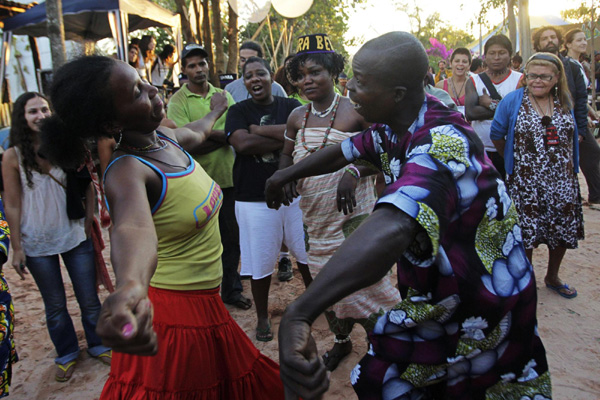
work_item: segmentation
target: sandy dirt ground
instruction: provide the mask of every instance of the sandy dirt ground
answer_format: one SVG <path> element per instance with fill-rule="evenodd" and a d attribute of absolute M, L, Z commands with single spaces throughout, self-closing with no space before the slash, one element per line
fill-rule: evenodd
<path fill-rule="evenodd" d="M 543 281 L 547 260 L 547 249 L 542 247 L 534 252 L 534 261 L 538 290 L 538 311 L 539 331 L 546 348 L 552 375 L 554 399 L 589 400 L 600 399 L 600 233 L 600 208 L 584 207 L 586 239 L 580 243 L 580 249 L 567 251 L 561 270 L 562 279 L 576 287 L 579 293 L 578 298 L 566 300 L 545 288 Z M 62 399 L 98 399 L 110 368 L 89 357 L 85 351 L 86 345 L 80 318 L 80 314 L 68 276 L 63 267 L 63 272 L 68 298 L 68 306 L 75 323 L 82 350 L 73 378 L 68 383 L 59 383 L 54 380 L 55 368 L 52 361 L 56 355 L 46 329 L 43 303 L 35 284 L 30 276 L 22 282 L 12 268 L 7 264 L 4 269 L 13 295 L 16 317 L 15 337 L 20 359 L 14 368 L 10 399 L 39 400 Z M 350 371 L 366 351 L 365 333 L 361 327 L 356 327 L 352 335 L 354 344 L 353 351 L 331 375 L 330 389 L 324 398 L 350 400 L 356 398 L 349 381 Z M 299 273 L 295 269 L 293 281 L 282 283 L 273 277 L 270 296 L 270 310 L 275 333 L 285 307 L 304 291 Z M 234 318 L 250 337 L 254 338 L 256 322 L 255 309 L 244 311 L 227 306 Z M 319 350 L 322 354 L 331 347 L 333 336 L 329 333 L 325 319 L 321 316 L 314 325 L 313 332 Z M 277 361 L 279 356 L 277 338 L 270 343 L 253 342 L 263 353 Z M 580 177 L 583 199 L 587 198 L 587 189 L 584 180 Z M 245 296 L 251 296 L 249 281 L 243 281 Z M 102 300 L 108 295 L 103 288 L 100 293 Z"/>

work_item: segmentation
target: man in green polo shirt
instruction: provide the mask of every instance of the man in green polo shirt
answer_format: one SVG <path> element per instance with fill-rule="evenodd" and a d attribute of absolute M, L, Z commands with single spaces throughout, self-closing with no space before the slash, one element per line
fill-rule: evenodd
<path fill-rule="evenodd" d="M 242 287 L 237 269 L 240 255 L 238 226 L 235 216 L 232 169 L 234 161 L 234 152 L 226 142 L 224 130 L 227 111 L 215 123 L 212 134 L 209 139 L 200 146 L 193 152 L 192 156 L 221 188 L 223 193 L 223 201 L 219 217 L 219 222 L 223 252 L 222 258 L 223 270 L 223 279 L 221 289 L 221 295 L 224 302 L 242 309 L 250 309 L 251 301 L 242 295 Z M 202 118 L 210 112 L 210 105 L 212 94 L 223 91 L 208 82 L 209 75 L 208 54 L 200 45 L 191 43 L 185 46 L 181 55 L 182 68 L 189 80 L 171 98 L 168 104 L 167 117 L 179 127 Z M 236 104 L 230 94 L 226 93 L 229 105 Z"/>

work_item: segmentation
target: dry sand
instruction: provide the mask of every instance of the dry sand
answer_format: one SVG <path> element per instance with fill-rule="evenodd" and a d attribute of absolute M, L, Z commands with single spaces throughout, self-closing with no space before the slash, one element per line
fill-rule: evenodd
<path fill-rule="evenodd" d="M 578 289 L 579 295 L 576 299 L 567 300 L 549 291 L 543 284 L 547 254 L 546 248 L 542 247 L 534 252 L 534 261 L 538 285 L 538 316 L 540 334 L 545 345 L 550 365 L 555 399 L 587 400 L 600 399 L 600 248 L 600 208 L 596 209 L 584 206 L 586 240 L 581 242 L 579 249 L 568 251 L 563 262 L 561 275 L 564 280 Z M 53 360 L 56 355 L 46 329 L 43 303 L 35 284 L 30 276 L 22 282 L 8 263 L 4 269 L 13 295 L 16 317 L 15 338 L 21 361 L 15 365 L 10 393 L 10 399 L 44 400 L 51 399 L 98 399 L 109 371 L 108 367 L 89 357 L 84 350 L 80 356 L 77 367 L 71 380 L 66 383 L 55 382 Z M 331 386 L 324 398 L 350 400 L 356 398 L 349 381 L 349 372 L 366 351 L 365 332 L 358 326 L 353 333 L 354 350 L 331 375 Z M 299 273 L 295 269 L 293 281 L 282 283 L 273 278 L 270 297 L 270 310 L 275 333 L 285 307 L 304 290 Z M 68 276 L 63 267 L 63 277 L 66 283 L 69 308 L 73 317 L 82 349 L 86 346 L 78 308 Z M 252 339 L 256 322 L 255 309 L 244 311 L 228 306 L 232 316 Z M 329 332 L 324 318 L 320 317 L 315 323 L 313 331 L 319 349 L 322 354 L 332 346 L 332 336 Z M 269 357 L 278 360 L 278 347 L 277 340 L 265 344 L 253 340 L 256 346 Z M 583 198 L 587 198 L 587 188 L 584 180 L 580 176 Z M 250 296 L 249 281 L 243 281 L 245 295 Z M 105 299 L 107 293 L 102 289 L 100 298 Z"/>

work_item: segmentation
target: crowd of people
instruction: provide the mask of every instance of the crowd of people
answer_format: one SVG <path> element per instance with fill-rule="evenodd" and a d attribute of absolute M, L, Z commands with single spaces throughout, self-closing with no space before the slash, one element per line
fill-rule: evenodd
<path fill-rule="evenodd" d="M 188 43 L 179 56 L 171 44 L 155 55 L 156 40 L 148 35 L 129 45 L 128 64 L 109 57 L 89 56 L 70 61 L 55 73 L 49 98 L 33 91 L 20 96 L 14 104 L 9 148 L 3 158 L 4 198 L 0 205 L 0 262 L 8 259 L 8 226 L 12 251 L 12 265 L 23 280 L 30 272 L 44 301 L 48 332 L 56 350 L 56 381 L 68 381 L 74 373 L 80 348 L 67 308 L 58 255 L 66 265 L 81 311 L 88 353 L 112 368 L 100 399 L 250 399 L 317 398 L 328 389 L 328 375 L 352 350 L 351 332 L 356 324 L 363 326 L 370 349 L 348 377 L 360 399 L 470 398 L 475 399 L 552 399 L 550 374 L 536 319 L 537 293 L 532 264 L 533 249 L 545 243 L 550 253 L 544 285 L 567 300 L 577 296 L 577 290 L 558 277 L 563 257 L 584 238 L 581 194 L 577 177 L 580 166 L 589 187 L 589 204 L 600 204 L 600 148 L 589 128 L 598 117 L 586 101 L 591 71 L 585 66 L 586 43 L 580 30 L 565 33 L 549 25 L 538 29 L 532 38 L 536 53 L 524 63 L 508 37 L 500 34 L 489 38 L 479 59 L 466 48 L 458 48 L 433 71 L 423 45 L 409 33 L 392 32 L 367 42 L 353 58 L 351 73 L 325 33 L 298 37 L 296 51 L 274 75 L 259 43 L 248 41 L 239 46 L 240 78 L 221 88 L 211 84 L 208 52 L 200 44 Z M 248 336 L 265 343 L 274 339 L 269 312 L 269 292 L 273 273 L 282 281 L 293 279 L 289 252 L 294 258 L 306 291 L 287 307 L 278 333 L 280 365 L 259 352 Z M 94 210 L 110 213 L 111 260 L 117 285 L 101 306 L 97 296 Z M 8 394 L 12 365 L 18 358 L 13 337 L 13 306 L 4 276 L 0 282 L 0 314 L 5 322 L 0 357 L 3 376 L 0 397 Z M 334 344 L 328 351 L 320 352 L 311 336 L 311 324 L 325 313 Z M 187 81 L 166 101 L 159 93 L 172 65 L 179 61 Z M 243 332 L 223 304 L 257 312 L 254 332 Z M 251 299 L 243 294 L 243 278 L 250 279 Z M 397 283 L 388 273 L 397 264 Z"/>

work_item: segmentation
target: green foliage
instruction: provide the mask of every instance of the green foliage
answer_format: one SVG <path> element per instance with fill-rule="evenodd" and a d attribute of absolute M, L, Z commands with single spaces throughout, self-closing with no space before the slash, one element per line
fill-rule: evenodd
<path fill-rule="evenodd" d="M 305 34 L 320 33 L 327 33 L 336 51 L 346 57 L 349 57 L 345 47 L 354 45 L 353 40 L 345 41 L 344 36 L 348 28 L 348 11 L 366 0 L 317 0 L 313 4 L 309 11 L 301 17 L 291 20 L 288 19 L 288 32 L 293 25 L 293 39 Z M 269 14 L 273 33 L 273 37 L 276 46 L 284 27 L 284 17 L 280 16 L 272 7 Z M 272 49 L 271 41 L 268 26 L 264 26 L 255 40 L 262 44 L 267 52 L 266 58 L 273 57 L 270 53 Z M 252 23 L 240 28 L 240 42 L 251 38 L 257 30 L 260 24 Z M 277 54 L 278 64 L 282 64 L 284 52 L 280 49 Z M 294 41 L 290 52 L 295 52 Z"/>
<path fill-rule="evenodd" d="M 411 26 L 411 33 L 416 36 L 426 49 L 432 48 L 429 38 L 436 38 L 449 49 L 454 49 L 458 47 L 465 47 L 474 40 L 474 37 L 462 29 L 458 29 L 454 27 L 449 23 L 441 18 L 440 12 L 436 12 L 426 17 L 423 16 L 423 9 L 414 1 L 412 5 L 405 1 L 396 2 L 398 9 L 405 12 L 409 18 Z M 430 65 L 437 71 L 437 64 L 442 58 L 436 55 L 429 56 Z"/>
<path fill-rule="evenodd" d="M 136 38 L 140 38 L 145 35 L 150 35 L 155 38 L 157 43 L 155 51 L 156 54 L 160 53 L 166 44 L 176 45 L 173 37 L 172 30 L 168 28 L 149 28 L 145 30 L 139 30 L 130 35 L 130 39 L 135 37 Z"/>
<path fill-rule="evenodd" d="M 578 23 L 585 23 L 591 21 L 592 15 L 592 7 L 588 7 L 587 2 L 582 2 L 578 7 L 561 11 L 561 17 Z M 594 19 L 598 19 L 599 14 L 600 10 L 599 7 L 593 7 Z"/>

